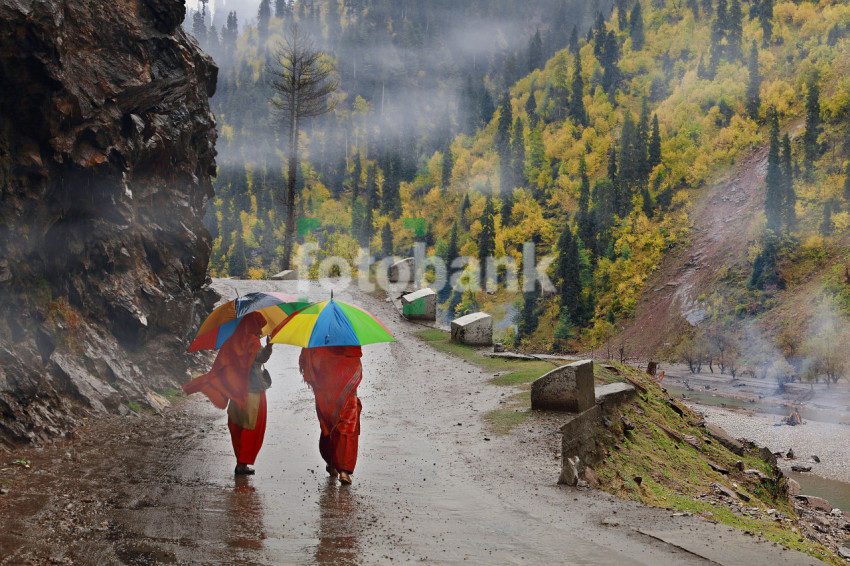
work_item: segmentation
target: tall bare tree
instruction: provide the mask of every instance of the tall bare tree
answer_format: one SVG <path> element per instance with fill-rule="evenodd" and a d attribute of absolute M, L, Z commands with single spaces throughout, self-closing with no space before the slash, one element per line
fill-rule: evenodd
<path fill-rule="evenodd" d="M 271 102 L 277 110 L 282 124 L 288 128 L 288 177 L 285 194 L 278 193 L 277 198 L 286 208 L 284 255 L 282 259 L 282 270 L 291 269 L 291 260 L 295 231 L 296 172 L 299 159 L 299 135 L 303 121 L 333 111 L 335 104 L 330 95 L 337 89 L 338 83 L 333 77 L 332 65 L 322 52 L 316 49 L 310 36 L 293 23 L 275 49 L 271 61 L 267 66 L 270 84 L 275 92 Z"/>

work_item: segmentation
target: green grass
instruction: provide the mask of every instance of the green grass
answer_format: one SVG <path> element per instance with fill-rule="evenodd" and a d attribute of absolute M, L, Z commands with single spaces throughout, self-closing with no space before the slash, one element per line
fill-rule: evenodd
<path fill-rule="evenodd" d="M 145 411 L 145 408 L 139 403 L 135 401 L 129 401 L 125 404 L 129 409 L 135 413 L 140 413 Z"/>
<path fill-rule="evenodd" d="M 170 402 L 168 403 L 174 403 L 176 400 L 185 398 L 185 395 L 182 390 L 174 388 L 166 388 L 164 389 L 154 389 L 154 393 L 155 392 Z"/>

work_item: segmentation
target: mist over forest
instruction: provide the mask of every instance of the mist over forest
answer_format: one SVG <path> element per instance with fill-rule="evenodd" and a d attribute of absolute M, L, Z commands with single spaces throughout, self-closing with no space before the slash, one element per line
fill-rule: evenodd
<path fill-rule="evenodd" d="M 723 358 L 723 368 L 767 367 L 782 379 L 823 376 L 823 366 L 814 365 L 817 335 L 832 341 L 845 334 L 850 293 L 844 280 L 850 199 L 847 84 L 834 69 L 846 48 L 850 11 L 839 2 L 613 0 L 590 2 L 568 0 L 429 2 L 374 0 L 270 0 L 236 3 L 192 4 L 183 24 L 220 66 L 218 89 L 211 102 L 218 124 L 218 175 L 205 222 L 214 239 L 211 274 L 262 278 L 279 270 L 285 211 L 281 198 L 286 182 L 287 130 L 270 102 L 275 96 L 268 76 L 276 48 L 294 24 L 309 35 L 333 69 L 335 111 L 310 120 L 302 130 L 295 216 L 318 219 L 296 242 L 318 244 L 313 264 L 336 255 L 355 265 L 360 248 L 380 258 L 409 256 L 417 242 L 451 266 L 461 256 L 472 260 L 450 272 L 466 281 L 496 278 L 496 292 L 453 287 L 440 290 L 440 312 L 445 319 L 491 306 L 505 312 L 500 339 L 512 346 L 558 352 L 601 346 L 625 329 L 621 342 L 677 358 Z M 705 194 L 736 176 L 749 178 L 745 193 L 765 202 L 749 213 L 726 257 L 707 267 L 719 276 L 670 297 L 677 311 L 664 338 L 640 346 L 641 337 L 628 337 L 648 281 L 667 257 L 694 241 L 690 228 Z M 504 272 L 485 274 L 487 257 L 521 266 L 526 242 L 554 258 L 548 273 L 556 290 L 507 288 Z M 820 284 L 803 317 L 779 313 L 777 298 L 798 288 L 807 269 Z"/>

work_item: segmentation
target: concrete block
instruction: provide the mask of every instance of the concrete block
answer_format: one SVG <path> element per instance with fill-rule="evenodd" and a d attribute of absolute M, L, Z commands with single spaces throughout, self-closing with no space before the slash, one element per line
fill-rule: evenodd
<path fill-rule="evenodd" d="M 270 280 L 296 280 L 298 279 L 296 270 L 284 270 L 272 276 Z"/>
<path fill-rule="evenodd" d="M 425 288 L 402 296 L 401 300 L 403 313 L 406 318 L 417 320 L 436 320 L 437 295 L 435 291 L 429 288 Z"/>
<path fill-rule="evenodd" d="M 414 257 L 408 257 L 391 265 L 389 271 L 389 281 L 392 283 L 410 283 L 414 281 L 415 271 Z"/>
<path fill-rule="evenodd" d="M 604 411 L 609 411 L 618 405 L 628 402 L 636 396 L 636 391 L 634 387 L 627 383 L 611 383 L 595 388 L 595 402 L 603 407 Z"/>
<path fill-rule="evenodd" d="M 590 466 L 598 464 L 604 456 L 595 440 L 596 428 L 601 424 L 602 412 L 599 406 L 593 404 L 593 407 L 579 414 L 570 415 L 566 423 L 561 427 L 562 439 L 562 468 L 558 483 L 562 484 L 573 485 L 580 479 L 584 467 L 579 465 L 579 461 Z"/>
<path fill-rule="evenodd" d="M 470 345 L 492 345 L 493 324 L 493 320 L 491 316 L 485 313 L 479 312 L 466 315 L 451 322 L 451 340 Z"/>
<path fill-rule="evenodd" d="M 596 405 L 593 370 L 593 364 L 591 360 L 582 360 L 553 370 L 533 382 L 531 388 L 531 409 L 566 411 L 576 413 L 580 413 Z"/>

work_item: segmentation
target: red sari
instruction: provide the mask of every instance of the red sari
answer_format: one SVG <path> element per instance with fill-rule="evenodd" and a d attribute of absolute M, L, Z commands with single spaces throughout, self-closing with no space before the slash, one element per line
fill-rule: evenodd
<path fill-rule="evenodd" d="M 321 455 L 328 465 L 340 471 L 352 473 L 356 465 L 362 405 L 355 392 L 362 378 L 361 351 L 360 346 L 339 346 L 302 349 L 299 364 L 305 380 L 310 386 L 315 394 L 317 415 L 321 426 L 321 434 L 319 445 Z"/>
<path fill-rule="evenodd" d="M 217 408 L 226 409 L 229 401 L 241 410 L 246 408 L 249 389 L 249 376 L 253 362 L 261 348 L 260 335 L 266 320 L 260 313 L 254 312 L 245 316 L 232 335 L 221 347 L 210 372 L 195 379 L 183 386 L 183 390 L 187 395 L 197 392 L 203 392 Z M 262 392 L 255 428 L 248 430 L 228 417 L 228 425 L 235 454 L 238 464 L 253 464 L 262 445 L 266 423 L 266 395 Z"/>

